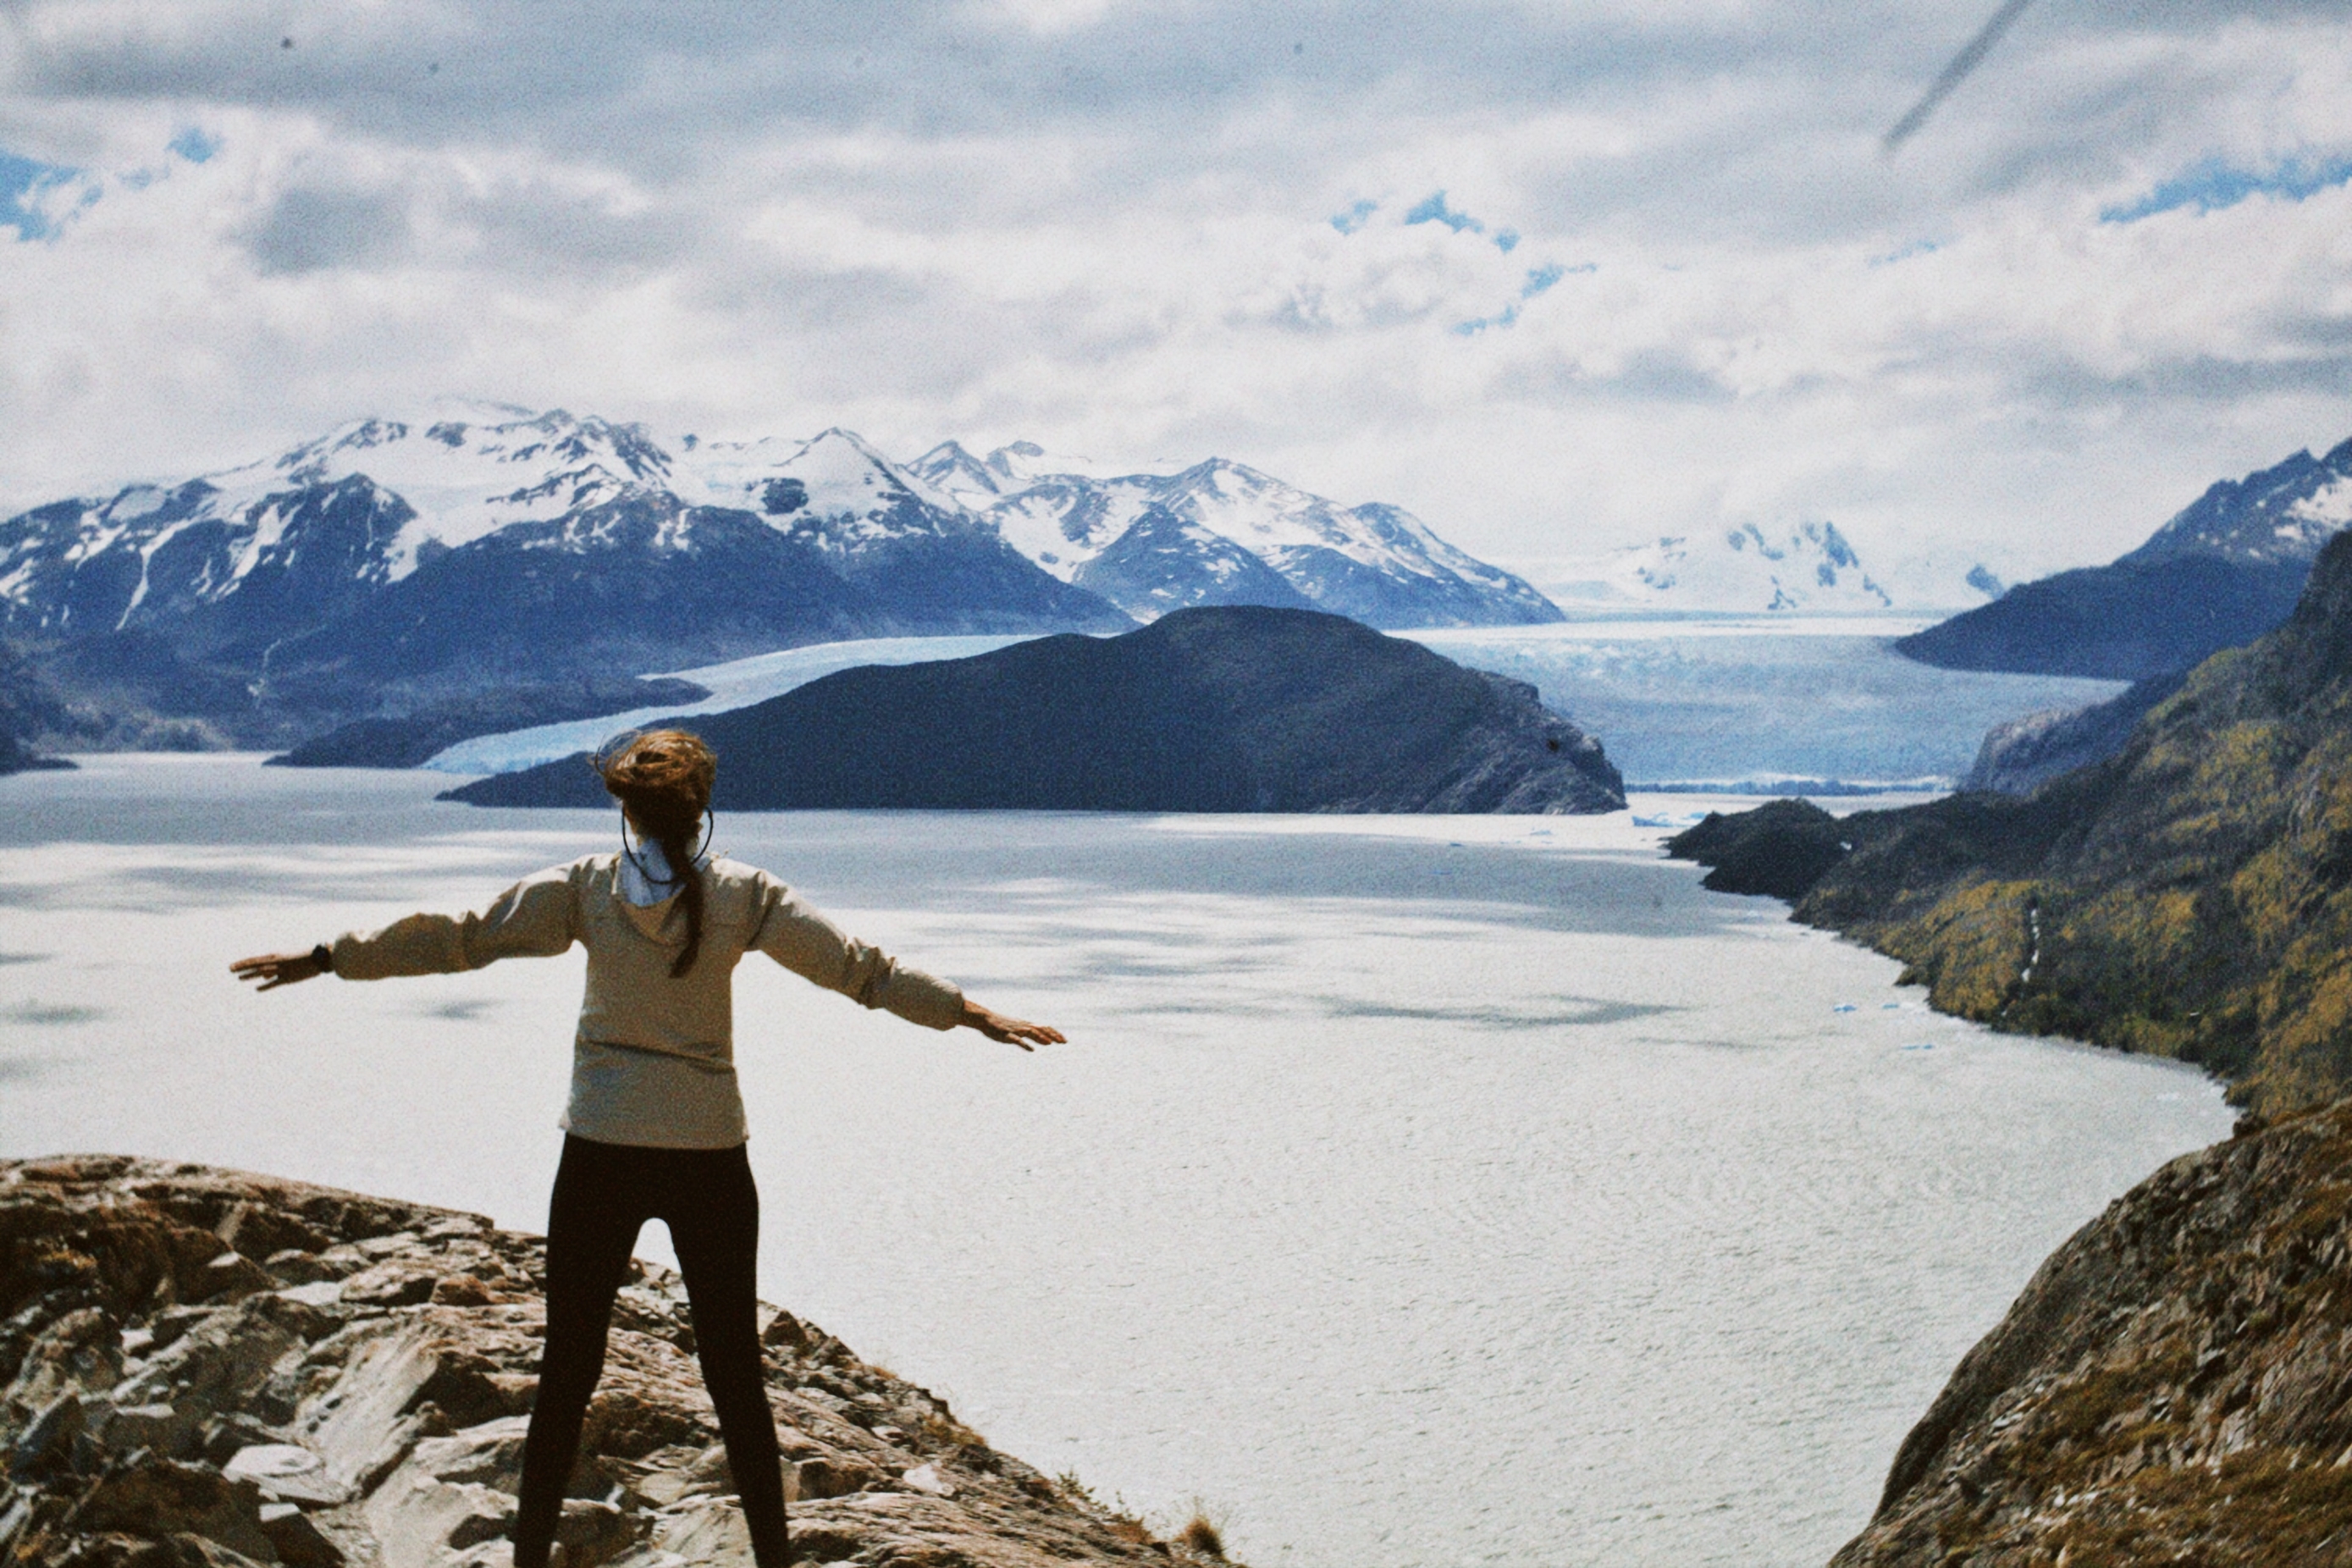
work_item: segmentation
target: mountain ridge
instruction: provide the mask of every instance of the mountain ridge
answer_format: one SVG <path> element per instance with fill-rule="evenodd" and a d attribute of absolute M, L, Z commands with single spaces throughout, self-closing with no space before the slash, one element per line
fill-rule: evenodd
<path fill-rule="evenodd" d="M 2307 449 L 2238 480 L 2218 480 L 2134 549 L 2106 565 L 2080 568 L 2012 587 L 1998 598 L 1895 643 L 1899 653 L 1938 668 L 2144 680 L 2179 673 L 2221 648 L 2242 646 L 2287 618 L 2323 545 L 2352 522 L 2352 438 L 2316 458 Z"/>
<path fill-rule="evenodd" d="M 0 521 L 0 636 L 25 646 L 65 686 L 86 666 L 109 672 L 71 695 L 145 718 L 97 727 L 107 733 L 156 732 L 156 714 L 186 714 L 246 744 L 291 744 L 342 722 L 511 686 L 684 668 L 812 643 L 874 637 L 1109 632 L 1160 613 L 1183 600 L 1349 605 L 1392 625 L 1559 615 L 1522 583 L 1459 552 L 1392 508 L 1341 509 L 1219 458 L 1194 466 L 1144 527 L 1083 573 L 1024 555 L 1001 525 L 839 426 L 804 440 L 662 441 L 639 424 L 482 405 L 415 419 L 362 417 L 271 458 L 193 478 L 47 503 Z M 1217 531 L 1205 499 L 1238 487 L 1275 498 L 1286 534 L 1259 553 Z M 958 469 L 966 489 L 988 473 L 973 460 Z M 1190 595 L 1154 595 L 1178 578 L 1195 582 Z"/>
<path fill-rule="evenodd" d="M 1549 624 L 1565 618 L 1557 607 L 1520 578 L 1460 552 L 1404 510 L 1377 501 L 1344 507 L 1232 460 L 1213 457 L 1169 474 L 1127 473 L 1105 478 L 1055 467 L 1034 442 L 1015 442 L 979 458 L 959 443 L 948 440 L 907 465 L 909 470 L 986 521 L 1027 558 L 1067 582 L 1105 584 L 1114 603 L 1140 620 L 1196 605 L 1258 604 L 1319 608 L 1381 627 Z M 1156 548 L 1138 551 L 1130 537 L 1139 527 L 1150 531 Z M 1102 572 L 1103 559 L 1126 546 L 1117 573 Z"/>

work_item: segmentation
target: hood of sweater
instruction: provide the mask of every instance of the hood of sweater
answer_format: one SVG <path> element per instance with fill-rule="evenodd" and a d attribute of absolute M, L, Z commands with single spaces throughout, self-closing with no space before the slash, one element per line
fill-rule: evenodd
<path fill-rule="evenodd" d="M 681 882 L 676 879 L 658 842 L 644 839 L 618 858 L 614 889 L 635 929 L 649 940 L 667 945 L 682 945 L 687 936 Z M 694 865 L 698 871 L 708 870 L 711 858 L 707 853 L 697 857 Z"/>

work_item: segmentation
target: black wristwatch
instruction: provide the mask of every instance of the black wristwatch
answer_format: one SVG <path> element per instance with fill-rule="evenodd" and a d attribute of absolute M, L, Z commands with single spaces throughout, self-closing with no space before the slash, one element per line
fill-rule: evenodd
<path fill-rule="evenodd" d="M 319 971 L 325 973 L 333 973 L 334 970 L 331 952 L 328 945 L 321 943 L 313 946 L 310 955 Z"/>

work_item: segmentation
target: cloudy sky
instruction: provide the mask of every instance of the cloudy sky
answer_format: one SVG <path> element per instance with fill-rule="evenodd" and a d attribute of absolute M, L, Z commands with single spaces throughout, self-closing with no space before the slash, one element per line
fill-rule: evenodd
<path fill-rule="evenodd" d="M 2112 557 L 2210 482 L 2352 435 L 2352 5 L 2264 0 L 2037 0 L 1913 139 L 1889 156 L 1881 139 L 1995 8 L 1992 0 L 1528 0 L 1514 4 L 1027 0 L 612 4 L 446 0 L 0 0 L 0 509 L 261 457 L 350 416 L 478 396 L 739 437 L 847 426 L 902 457 L 950 435 L 980 447 L 1024 437 L 1117 467 L 1226 455 L 1342 500 L 1401 502 L 1465 548 L 1552 580 L 1559 561 L 1664 533 L 1832 518 L 1873 562 L 1984 559 L 2010 576 Z"/>

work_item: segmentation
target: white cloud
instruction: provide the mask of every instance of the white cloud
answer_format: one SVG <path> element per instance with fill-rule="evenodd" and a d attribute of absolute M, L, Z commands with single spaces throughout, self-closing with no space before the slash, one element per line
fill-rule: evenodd
<path fill-rule="evenodd" d="M 0 10 L 0 152 L 89 182 L 41 238 L 0 226 L 0 508 L 257 456 L 355 413 L 411 407 L 442 393 L 580 408 L 711 434 L 802 433 L 841 422 L 904 454 L 951 435 L 985 444 L 1021 437 L 1136 464 L 1220 452 L 1345 500 L 1395 500 L 1473 551 L 1534 566 L 1659 533 L 1833 516 L 1866 558 L 1981 555 L 2006 577 L 2113 555 L 2209 483 L 2352 430 L 2352 191 L 2300 176 L 2352 156 L 2352 39 L 2322 5 L 2034 7 L 1896 159 L 1877 140 L 1978 25 L 1983 0 L 1900 7 L 1711 0 L 1668 5 L 1037 4 L 575 6 L 27 0 Z M 2257 189 L 2101 221 L 2218 172 L 2250 172 Z M 1442 191 L 1444 218 L 1407 222 Z"/>

